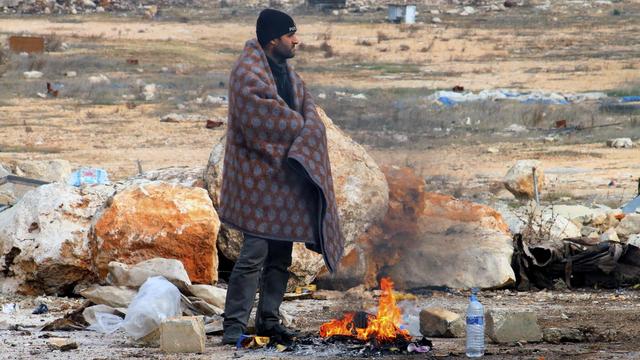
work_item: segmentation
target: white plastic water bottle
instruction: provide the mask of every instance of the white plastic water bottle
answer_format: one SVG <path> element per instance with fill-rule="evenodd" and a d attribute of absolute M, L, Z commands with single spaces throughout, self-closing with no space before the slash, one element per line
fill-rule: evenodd
<path fill-rule="evenodd" d="M 466 356 L 472 358 L 484 356 L 485 347 L 484 336 L 484 309 L 482 304 L 477 300 L 477 289 L 472 289 L 472 294 L 470 298 L 470 302 L 467 309 L 466 320 Z"/>

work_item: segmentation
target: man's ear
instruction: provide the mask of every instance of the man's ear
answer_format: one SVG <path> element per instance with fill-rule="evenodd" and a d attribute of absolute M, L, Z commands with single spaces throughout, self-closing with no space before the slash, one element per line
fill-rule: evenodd
<path fill-rule="evenodd" d="M 268 44 L 275 47 L 276 46 L 278 45 L 280 40 L 279 38 L 275 38 L 275 39 L 270 40 Z"/>

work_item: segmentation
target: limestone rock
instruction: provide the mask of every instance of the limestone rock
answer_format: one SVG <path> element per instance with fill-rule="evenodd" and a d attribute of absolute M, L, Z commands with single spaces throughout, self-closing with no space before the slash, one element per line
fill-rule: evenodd
<path fill-rule="evenodd" d="M 595 208 L 591 208 L 581 205 L 555 205 L 551 207 L 551 211 L 556 214 L 564 217 L 568 219 L 573 221 L 577 221 L 583 224 L 587 224 L 592 223 L 593 219 L 606 214 L 606 210 L 602 209 Z"/>
<path fill-rule="evenodd" d="M 383 217 L 388 205 L 388 187 L 383 174 L 375 162 L 366 152 L 363 147 L 355 142 L 334 125 L 334 124 L 319 107 L 318 112 L 327 130 L 328 145 L 336 198 L 341 225 L 341 230 L 344 236 L 346 253 L 352 249 L 357 238 L 368 228 Z M 293 263 L 290 269 L 292 276 L 290 283 L 290 287 L 307 284 L 314 279 L 323 267 L 323 261 L 320 255 L 304 248 L 303 244 L 294 244 L 294 250 Z M 214 205 L 217 206 L 222 178 L 225 136 L 212 149 L 205 174 L 205 181 Z M 242 235 L 232 230 L 225 230 L 219 240 L 219 248 L 226 257 L 232 260 L 237 258 L 241 245 Z"/>
<path fill-rule="evenodd" d="M 19 176 L 27 177 L 50 182 L 65 182 L 73 170 L 69 161 L 56 159 L 57 160 L 20 160 L 12 163 L 12 169 L 15 174 Z"/>
<path fill-rule="evenodd" d="M 137 291 L 126 287 L 110 286 L 103 286 L 96 285 L 80 291 L 80 295 L 97 304 L 106 305 L 113 308 L 124 307 L 124 308 L 128 307 L 131 302 L 136 295 Z"/>
<path fill-rule="evenodd" d="M 539 192 L 541 193 L 545 180 L 544 173 L 541 162 L 537 160 L 518 160 L 514 166 L 508 171 L 503 181 L 506 188 L 519 199 L 534 199 L 534 191 L 532 170 L 535 166 L 538 182 L 537 187 Z"/>
<path fill-rule="evenodd" d="M 634 235 L 630 235 L 627 240 L 627 244 L 632 245 L 636 247 L 640 248 L 640 234 L 632 234 Z"/>
<path fill-rule="evenodd" d="M 616 228 L 616 232 L 620 235 L 627 236 L 640 233 L 640 214 L 628 214 L 621 220 L 619 224 Z"/>
<path fill-rule="evenodd" d="M 226 294 L 226 290 L 224 289 L 209 285 L 192 285 L 188 287 L 189 292 L 194 295 L 202 299 L 208 303 L 215 306 L 219 308 L 224 308 L 225 304 Z"/>
<path fill-rule="evenodd" d="M 111 284 L 117 286 L 125 286 L 135 288 L 139 287 L 149 278 L 155 276 L 162 276 L 181 289 L 185 289 L 192 284 L 183 265 L 180 261 L 175 259 L 154 258 L 138 263 L 131 267 L 125 264 L 113 261 L 108 264 L 109 274 L 108 278 Z"/>
<path fill-rule="evenodd" d="M 611 241 L 620 242 L 620 240 L 616 231 L 616 230 L 611 228 L 607 230 L 607 231 L 600 235 L 600 241 L 602 242 L 607 241 Z"/>
<path fill-rule="evenodd" d="M 48 344 L 51 349 L 55 350 L 66 351 L 73 350 L 78 348 L 78 344 L 74 341 L 72 339 L 66 338 L 49 338 L 48 340 Z"/>
<path fill-rule="evenodd" d="M 191 317 L 175 317 L 164 320 L 160 326 L 160 347 L 163 352 L 168 353 L 203 353 L 205 349 L 205 330 L 203 318 L 199 316 Z"/>
<path fill-rule="evenodd" d="M 219 220 L 206 191 L 202 189 L 169 184 L 160 181 L 130 185 L 114 195 L 108 207 L 99 215 L 94 227 L 97 248 L 95 261 L 100 277 L 106 277 L 109 261 L 118 261 L 127 264 L 135 264 L 141 261 L 157 257 L 181 260 L 192 282 L 210 284 L 217 281 L 217 262 L 216 239 L 219 227 Z"/>
<path fill-rule="evenodd" d="M 176 166 L 178 167 L 171 167 L 147 171 L 137 177 L 140 178 L 152 181 L 163 181 L 171 184 L 175 184 L 190 187 L 196 187 L 205 188 L 204 179 L 204 172 L 205 168 L 204 166 L 198 167 Z"/>
<path fill-rule="evenodd" d="M 486 333 L 495 343 L 509 343 L 521 341 L 534 342 L 538 342 L 542 340 L 542 333 L 538 325 L 536 313 L 530 312 L 518 312 L 491 310 L 485 314 L 486 324 Z"/>
<path fill-rule="evenodd" d="M 43 293 L 51 294 L 69 292 L 77 283 L 92 278 L 92 247 L 89 234 L 94 215 L 114 192 L 114 188 L 110 186 L 98 185 L 81 189 L 56 183 L 41 186 L 26 193 L 15 206 L 2 212 L 0 220 L 0 274 L 0 291 L 7 292 L 18 291 L 29 294 Z"/>
<path fill-rule="evenodd" d="M 454 288 L 487 287 L 498 287 L 508 285 L 516 280 L 510 264 L 513 249 L 508 227 L 498 212 L 486 206 L 458 200 L 446 195 L 426 192 L 424 180 L 408 168 L 389 167 L 384 169 L 390 190 L 388 213 L 380 224 L 372 227 L 357 241 L 357 246 L 342 259 L 336 275 L 324 273 L 318 278 L 318 286 L 325 288 L 344 289 L 363 283 L 370 287 L 376 285 L 378 276 L 392 276 L 398 289 L 431 286 L 446 286 Z"/>
<path fill-rule="evenodd" d="M 607 140 L 607 145 L 608 147 L 617 148 L 631 148 L 633 147 L 633 143 L 631 139 L 629 138 L 615 138 L 617 139 L 613 139 Z"/>
<path fill-rule="evenodd" d="M 420 313 L 420 331 L 422 335 L 430 337 L 465 337 L 465 322 L 461 316 L 445 309 L 437 307 L 423 309 Z"/>

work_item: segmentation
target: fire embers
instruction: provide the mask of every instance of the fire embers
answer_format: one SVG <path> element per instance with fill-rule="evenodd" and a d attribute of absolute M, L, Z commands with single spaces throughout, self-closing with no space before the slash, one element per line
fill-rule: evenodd
<path fill-rule="evenodd" d="M 393 282 L 388 278 L 383 278 L 380 283 L 382 292 L 379 301 L 378 312 L 376 316 L 362 311 L 349 313 L 346 313 L 342 319 L 335 319 L 321 325 L 320 330 L 321 337 L 326 338 L 337 336 L 346 337 L 351 337 L 366 342 L 373 341 L 381 345 L 398 342 L 402 343 L 411 341 L 411 337 L 408 331 L 401 328 L 402 316 L 401 310 L 397 307 L 395 298 L 393 294 Z"/>

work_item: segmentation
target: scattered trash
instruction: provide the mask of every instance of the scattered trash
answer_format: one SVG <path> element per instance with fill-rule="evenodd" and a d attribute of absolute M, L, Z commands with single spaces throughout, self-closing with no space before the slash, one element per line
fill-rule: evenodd
<path fill-rule="evenodd" d="M 3 304 L 2 307 L 2 312 L 5 314 L 11 314 L 18 311 L 19 309 L 19 305 L 15 303 L 10 303 L 6 304 Z"/>
<path fill-rule="evenodd" d="M 158 329 L 162 320 L 172 317 L 179 316 L 182 312 L 180 304 L 181 296 L 180 292 L 177 287 L 161 276 L 155 276 L 146 280 L 129 306 L 124 320 L 118 316 L 106 313 L 96 313 L 96 323 L 88 328 L 89 329 L 108 334 L 112 333 L 121 328 L 125 330 L 127 334 L 137 340 L 144 337 L 149 334 Z"/>
<path fill-rule="evenodd" d="M 126 62 L 129 65 L 139 65 L 139 61 L 138 59 L 130 58 L 131 59 L 127 59 Z"/>
<path fill-rule="evenodd" d="M 452 89 L 453 92 L 460 93 L 464 92 L 464 87 L 459 85 L 455 85 Z"/>
<path fill-rule="evenodd" d="M 36 307 L 32 312 L 32 314 L 37 314 L 35 315 L 43 314 L 47 313 L 49 310 L 47 305 L 43 303 L 42 303 Z"/>
<path fill-rule="evenodd" d="M 555 128 L 558 129 L 567 128 L 567 120 L 559 120 L 555 122 Z"/>
<path fill-rule="evenodd" d="M 45 41 L 43 37 L 23 36 L 10 36 L 9 39 L 9 47 L 12 52 L 17 53 L 43 53 L 45 49 Z"/>
<path fill-rule="evenodd" d="M 42 77 L 43 75 L 43 73 L 39 71 L 35 71 L 35 70 L 33 71 L 29 71 L 23 72 L 23 76 L 27 79 L 37 79 Z"/>
<path fill-rule="evenodd" d="M 63 317 L 46 324 L 41 330 L 44 331 L 69 331 L 84 330 L 88 325 L 84 318 L 83 314 L 84 310 L 92 303 L 89 301 L 85 301 L 80 307 L 74 310 L 67 314 Z"/>
<path fill-rule="evenodd" d="M 212 129 L 217 128 L 223 125 L 225 123 L 221 121 L 209 120 L 207 120 L 206 123 L 205 127 L 208 129 Z"/>
<path fill-rule="evenodd" d="M 84 185 L 90 185 L 105 184 L 109 182 L 108 175 L 106 171 L 102 169 L 98 168 L 81 168 L 70 175 L 68 183 L 70 185 L 78 187 Z"/>
<path fill-rule="evenodd" d="M 64 86 L 63 84 L 59 84 L 55 83 L 54 84 L 47 82 L 46 85 L 47 90 L 47 94 L 52 96 L 54 97 L 58 97 L 59 93 L 59 92 Z"/>
<path fill-rule="evenodd" d="M 631 139 L 629 138 L 617 138 L 615 139 L 606 140 L 608 141 L 606 143 L 608 147 L 617 148 L 631 148 L 633 147 L 633 143 Z"/>
<path fill-rule="evenodd" d="M 111 83 L 110 79 L 106 76 L 104 74 L 100 74 L 96 76 L 91 76 L 87 79 L 91 85 L 103 85 L 101 84 L 107 85 Z"/>
<path fill-rule="evenodd" d="M 243 333 L 236 344 L 236 348 L 241 349 L 239 348 L 252 349 L 263 348 L 267 346 L 270 341 L 269 337 L 249 335 L 244 335 Z"/>
<path fill-rule="evenodd" d="M 504 89 L 484 90 L 478 93 L 468 92 L 458 92 L 454 89 L 453 91 L 438 91 L 429 96 L 427 99 L 439 102 L 443 105 L 450 107 L 458 103 L 489 100 L 493 101 L 506 100 L 511 100 L 529 104 L 543 104 L 564 105 L 572 103 L 577 103 L 589 100 L 597 100 L 607 98 L 605 93 L 594 92 L 588 93 L 566 94 L 551 93 L 539 92 L 523 93 L 513 90 Z"/>
<path fill-rule="evenodd" d="M 75 77 L 77 76 L 77 72 L 75 71 L 68 71 L 63 74 L 67 77 Z"/>

